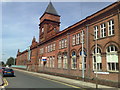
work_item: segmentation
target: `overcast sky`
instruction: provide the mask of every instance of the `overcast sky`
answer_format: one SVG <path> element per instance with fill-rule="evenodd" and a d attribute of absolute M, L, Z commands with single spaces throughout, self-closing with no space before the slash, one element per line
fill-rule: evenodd
<path fill-rule="evenodd" d="M 19 48 L 21 52 L 22 51 L 26 49 L 27 49 L 27 47 L 31 45 L 32 40 L 33 36 L 35 36 L 38 42 L 39 30 L 39 26 L 38 28 L 39 22 L 39 17 L 42 16 L 42 15 L 46 9 L 49 2 L 2 2 L 2 31 L 0 30 L 2 33 L 2 37 L 0 37 L 0 42 L 2 39 L 2 53 L 3 57 L 0 56 L 0 60 L 2 60 L 5 62 L 10 57 L 16 57 L 17 51 Z M 113 2 L 53 2 L 53 4 L 58 13 L 61 17 L 61 21 L 60 30 L 64 30 L 67 27 L 81 20 L 94 13 L 111 4 Z"/>

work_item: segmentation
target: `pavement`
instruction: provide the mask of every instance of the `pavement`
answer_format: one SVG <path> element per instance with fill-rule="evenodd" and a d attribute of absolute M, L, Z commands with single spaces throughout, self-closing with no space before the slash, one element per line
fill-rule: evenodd
<path fill-rule="evenodd" d="M 33 72 L 19 69 L 15 69 L 15 70 L 28 73 L 34 75 L 36 75 L 40 77 L 49 79 L 61 82 L 68 84 L 77 86 L 83 88 L 96 88 L 96 84 L 88 82 L 81 81 L 79 80 L 71 79 L 63 77 L 51 75 L 42 73 Z M 103 89 L 107 90 L 105 89 L 112 90 L 110 89 L 115 90 L 120 90 L 120 88 L 117 88 L 103 85 L 98 85 L 98 88 Z"/>
<path fill-rule="evenodd" d="M 1 90 L 5 87 L 4 86 L 3 87 L 4 83 L 1 73 L 0 75 L 0 90 Z"/>
<path fill-rule="evenodd" d="M 1 74 L 0 76 L 0 86 L 2 86 L 4 82 L 3 81 Z"/>

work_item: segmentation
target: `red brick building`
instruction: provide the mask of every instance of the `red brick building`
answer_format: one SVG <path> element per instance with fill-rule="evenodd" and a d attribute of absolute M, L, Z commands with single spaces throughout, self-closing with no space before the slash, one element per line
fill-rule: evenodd
<path fill-rule="evenodd" d="M 29 49 L 22 52 L 18 51 L 17 56 L 17 65 L 27 65 L 29 70 L 47 73 L 59 75 L 69 77 L 80 78 L 84 78 L 87 80 L 94 80 L 96 76 L 96 71 L 99 72 L 98 77 L 98 78 L 101 82 L 98 83 L 105 83 L 107 82 L 112 83 L 116 82 L 115 86 L 118 81 L 120 81 L 120 71 L 119 73 L 120 67 L 120 2 L 116 2 L 93 14 L 78 22 L 71 26 L 70 26 L 62 31 L 58 30 L 60 29 L 60 17 L 57 12 L 53 6 L 51 2 L 50 2 L 46 10 L 42 16 L 40 17 L 39 32 L 39 42 L 36 42 L 35 36 L 34 38 L 33 38 L 31 47 Z M 84 34 L 83 39 L 84 37 L 83 44 L 83 51 L 84 55 L 82 55 L 82 42 L 81 44 L 82 38 L 82 30 Z M 46 57 L 48 61 L 43 61 L 41 57 Z M 84 57 L 84 64 L 82 61 Z M 82 65 L 83 67 L 84 65 L 84 73 L 83 70 Z"/>

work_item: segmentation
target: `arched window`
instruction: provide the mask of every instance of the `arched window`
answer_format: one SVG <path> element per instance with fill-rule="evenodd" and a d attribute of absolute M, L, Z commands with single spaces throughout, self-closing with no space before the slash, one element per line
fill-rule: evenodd
<path fill-rule="evenodd" d="M 94 51 L 93 51 L 93 70 L 96 70 L 96 63 L 97 63 L 97 70 L 102 70 L 102 61 L 101 61 L 101 49 L 100 48 L 97 48 L 97 53 L 96 53 L 96 49 L 94 49 Z M 97 56 L 97 58 L 96 57 Z M 96 55 L 97 54 L 97 55 Z M 97 59 L 97 60 L 96 60 Z"/>
<path fill-rule="evenodd" d="M 79 69 L 82 70 L 82 51 L 80 51 L 79 56 L 80 54 L 79 59 Z M 86 56 L 87 56 L 85 51 L 83 51 L 84 57 L 84 69 L 86 69 Z"/>
<path fill-rule="evenodd" d="M 76 54 L 76 52 L 74 51 L 72 52 L 72 56 L 71 65 L 72 69 L 76 69 L 77 67 Z"/>
<path fill-rule="evenodd" d="M 58 68 L 62 68 L 62 55 L 58 55 Z"/>
<path fill-rule="evenodd" d="M 68 65 L 67 62 L 68 64 L 67 59 L 67 52 L 64 52 L 63 55 L 63 68 L 66 69 L 67 69 L 68 66 L 66 65 Z"/>
<path fill-rule="evenodd" d="M 106 55 L 107 61 L 107 69 L 110 71 L 118 71 L 118 67 L 119 69 L 118 64 L 118 58 L 117 47 L 113 45 L 109 46 L 108 46 L 106 50 L 107 55 L 106 53 L 107 57 Z"/>

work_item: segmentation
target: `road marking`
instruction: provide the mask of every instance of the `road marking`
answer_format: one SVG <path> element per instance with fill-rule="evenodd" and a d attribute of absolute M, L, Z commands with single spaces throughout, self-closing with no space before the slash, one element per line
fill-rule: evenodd
<path fill-rule="evenodd" d="M 38 77 L 40 78 L 44 78 L 42 79 L 49 80 L 55 82 L 68 86 L 75 88 L 81 88 L 73 85 L 72 85 L 62 82 L 50 79 L 42 77 Z"/>
<path fill-rule="evenodd" d="M 37 76 L 35 77 L 39 76 L 39 78 L 40 78 L 54 82 L 55 82 L 68 86 L 75 88 L 81 88 L 82 90 L 86 90 L 82 88 L 77 86 L 68 84 L 61 81 L 54 80 L 49 78 L 41 77 L 43 76 L 36 75 L 32 73 L 32 76 Z"/>
<path fill-rule="evenodd" d="M 3 77 L 4 85 L 2 86 L 6 87 L 4 86 L 8 86 L 8 81 L 4 78 Z"/>
<path fill-rule="evenodd" d="M 39 76 L 39 78 L 44 78 L 42 79 L 49 80 L 55 82 L 60 83 L 64 85 L 69 86 L 74 88 L 78 88 L 83 90 L 87 90 L 80 87 L 73 85 L 68 84 L 64 82 L 55 80 L 48 78 L 43 77 L 37 74 L 37 75 L 35 73 L 27 71 L 20 70 L 16 69 L 18 71 L 25 72 L 32 75 L 32 76 L 36 76 L 36 77 Z"/>
<path fill-rule="evenodd" d="M 5 87 L 4 86 L 0 86 L 0 90 L 4 90 Z"/>

